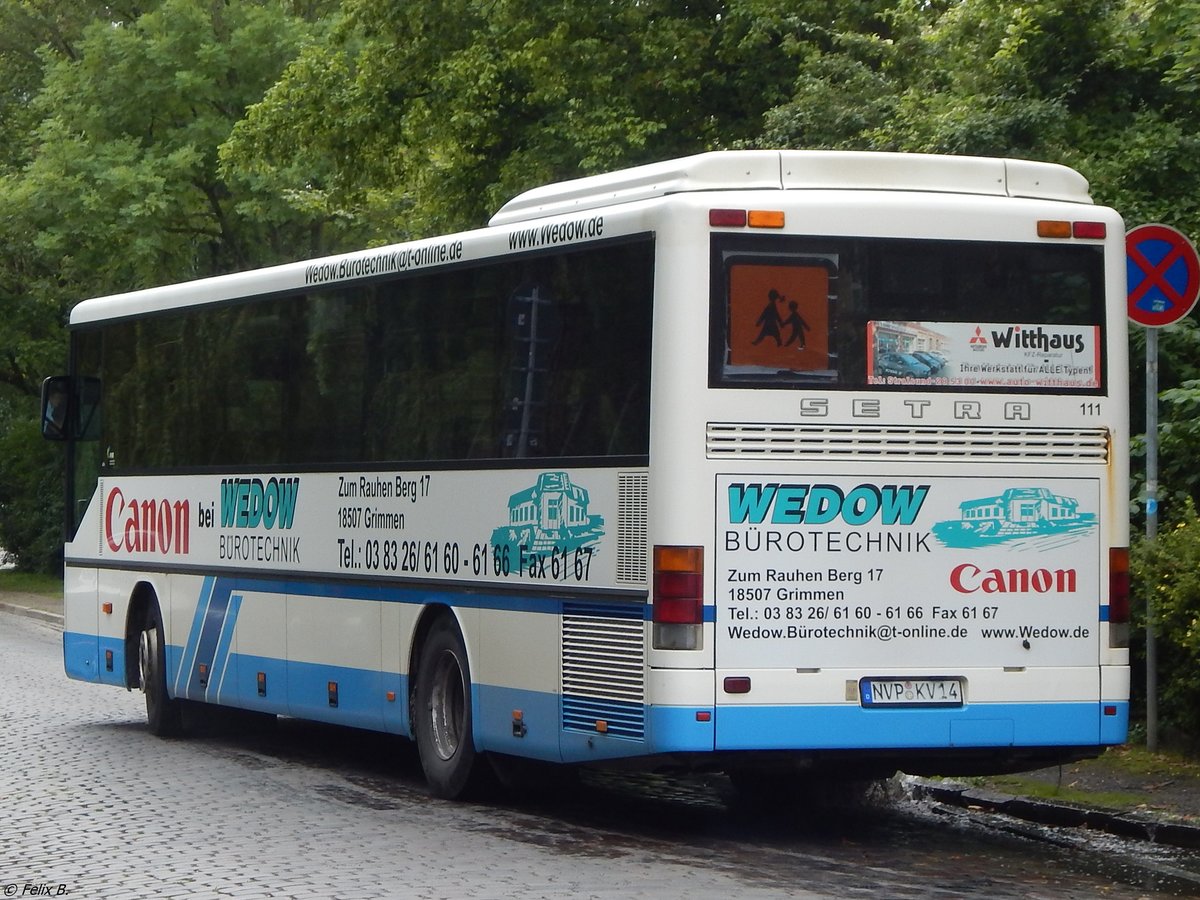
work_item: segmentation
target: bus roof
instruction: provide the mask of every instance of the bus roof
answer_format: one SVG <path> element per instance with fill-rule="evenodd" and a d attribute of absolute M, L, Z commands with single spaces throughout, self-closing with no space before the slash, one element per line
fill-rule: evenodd
<path fill-rule="evenodd" d="M 874 190 L 936 192 L 1092 203 L 1085 178 L 1066 166 L 1012 159 L 846 151 L 755 151 L 712 152 L 544 186 L 525 192 L 507 203 L 490 221 L 490 226 L 504 226 L 541 218 L 691 192 L 733 190 Z M 314 283 L 311 274 L 345 263 L 353 277 L 388 272 L 398 255 L 420 257 L 436 263 L 446 252 L 449 235 L 336 255 L 91 299 L 75 305 L 69 318 L 72 327 L 191 306 L 300 289 Z M 472 241 L 487 235 L 489 228 L 452 236 Z"/>
<path fill-rule="evenodd" d="M 522 193 L 504 205 L 488 223 L 495 226 L 685 192 L 754 189 L 816 190 L 820 189 L 921 191 L 1044 199 L 1078 203 L 1092 203 L 1086 178 L 1066 166 L 1023 160 L 941 155 L 848 151 L 726 151 L 712 152 L 544 186 Z"/>

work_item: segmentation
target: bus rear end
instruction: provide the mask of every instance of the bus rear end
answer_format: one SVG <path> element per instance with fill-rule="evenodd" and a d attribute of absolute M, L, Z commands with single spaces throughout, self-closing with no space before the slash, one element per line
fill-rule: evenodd
<path fill-rule="evenodd" d="M 697 670 L 713 671 L 712 742 L 733 771 L 797 762 L 864 778 L 901 769 L 913 773 L 965 774 L 1029 768 L 1088 755 L 1125 740 L 1128 716 L 1128 437 L 1123 225 L 1115 212 L 1092 205 L 1084 179 L 1065 168 L 1013 161 L 865 154 L 781 153 L 779 189 L 682 193 L 666 200 L 680 240 L 662 240 L 656 294 L 650 509 L 654 560 L 652 684 L 697 684 Z M 688 692 L 662 687 L 664 707 Z"/>

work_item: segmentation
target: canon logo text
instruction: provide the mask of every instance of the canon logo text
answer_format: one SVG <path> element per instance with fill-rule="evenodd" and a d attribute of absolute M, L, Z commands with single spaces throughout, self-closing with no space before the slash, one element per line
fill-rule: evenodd
<path fill-rule="evenodd" d="M 126 498 L 120 488 L 114 488 L 107 495 L 104 511 L 104 536 L 108 547 L 112 552 L 141 553 L 155 553 L 163 555 L 186 555 L 189 551 L 189 502 L 185 500 L 148 499 Z"/>
<path fill-rule="evenodd" d="M 1077 589 L 1077 574 L 1075 569 L 990 569 L 984 570 L 971 563 L 964 563 L 955 567 L 950 574 L 950 584 L 958 593 L 1075 593 Z"/>

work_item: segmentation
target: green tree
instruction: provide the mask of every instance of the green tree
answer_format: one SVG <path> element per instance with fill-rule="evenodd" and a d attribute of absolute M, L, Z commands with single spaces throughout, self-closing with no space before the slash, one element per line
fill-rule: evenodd
<path fill-rule="evenodd" d="M 1139 542 L 1131 561 L 1133 574 L 1148 605 L 1154 609 L 1160 672 L 1171 672 L 1171 678 L 1159 678 L 1161 720 L 1168 738 L 1196 747 L 1200 745 L 1200 517 L 1190 498 L 1183 502 L 1175 522 L 1162 530 L 1155 542 Z"/>
<path fill-rule="evenodd" d="M 510 196 L 536 184 L 703 150 L 757 133 L 762 112 L 785 96 L 790 66 L 777 25 L 752 15 L 755 3 L 725 3 L 709 0 L 685 5 L 659 0 L 634 3 L 576 0 L 547 4 L 523 0 L 452 0 L 400 5 L 380 0 L 347 0 L 326 41 L 309 45 L 260 104 L 252 108 L 222 152 L 226 171 L 259 177 L 300 210 L 314 205 L 363 224 L 377 240 L 391 240 L 480 225 Z"/>
<path fill-rule="evenodd" d="M 315 252 L 323 248 L 322 219 L 285 208 L 248 179 L 226 180 L 217 170 L 217 151 L 247 107 L 261 98 L 312 32 L 313 23 L 332 3 L 285 4 L 271 0 L 163 0 L 126 5 L 77 2 L 59 4 L 31 0 L 0 5 L 0 22 L 17 25 L 39 51 L 34 55 L 0 47 L 0 67 L 16 78 L 0 96 L 5 125 L 20 138 L 0 170 L 0 341 L 0 398 L 6 413 L 0 421 L 0 544 L 17 554 L 22 565 L 44 568 L 53 555 L 41 546 L 47 534 L 58 534 L 62 502 L 39 491 L 34 473 L 60 464 L 58 449 L 35 440 L 38 423 L 35 399 L 41 377 L 65 367 L 65 318 L 72 304 L 87 297 L 220 273 Z"/>

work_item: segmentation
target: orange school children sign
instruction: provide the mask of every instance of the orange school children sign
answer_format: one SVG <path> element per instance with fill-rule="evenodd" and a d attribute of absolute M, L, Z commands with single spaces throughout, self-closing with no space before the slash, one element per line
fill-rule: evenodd
<path fill-rule="evenodd" d="M 761 367 L 765 369 L 799 371 L 826 370 L 829 365 L 829 275 L 825 266 L 769 265 L 734 265 L 730 272 L 730 364 L 737 366 Z"/>

